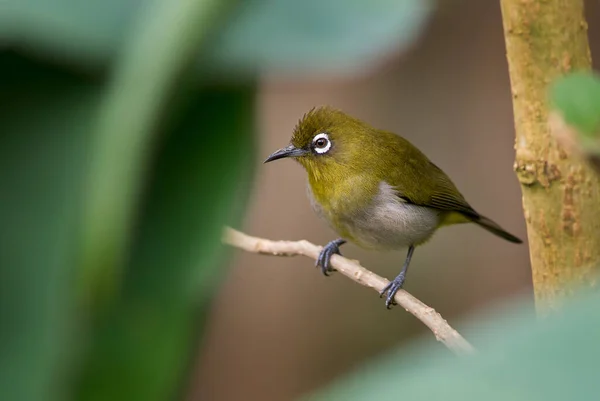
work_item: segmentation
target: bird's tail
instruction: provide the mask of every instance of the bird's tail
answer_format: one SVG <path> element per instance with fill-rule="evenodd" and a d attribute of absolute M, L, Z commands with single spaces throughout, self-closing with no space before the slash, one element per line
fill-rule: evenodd
<path fill-rule="evenodd" d="M 515 243 L 522 243 L 522 240 L 504 230 L 496 223 L 490 219 L 484 216 L 479 215 L 478 217 L 472 219 L 472 221 L 485 229 L 498 236 L 508 241 Z"/>

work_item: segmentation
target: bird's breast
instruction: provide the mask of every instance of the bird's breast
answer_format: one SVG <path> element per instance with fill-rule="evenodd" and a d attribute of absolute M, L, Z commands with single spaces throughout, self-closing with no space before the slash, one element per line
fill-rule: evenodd
<path fill-rule="evenodd" d="M 439 225 L 441 217 L 437 210 L 404 202 L 394 188 L 385 182 L 381 182 L 373 190 L 360 185 L 352 185 L 352 190 L 340 193 L 335 197 L 318 197 L 309 184 L 308 191 L 312 206 L 315 213 L 327 221 L 332 228 L 342 237 L 351 241 L 364 248 L 372 249 L 389 250 L 401 248 L 411 245 L 417 245 L 426 241 L 431 237 Z M 329 193 L 336 194 L 335 190 Z"/>

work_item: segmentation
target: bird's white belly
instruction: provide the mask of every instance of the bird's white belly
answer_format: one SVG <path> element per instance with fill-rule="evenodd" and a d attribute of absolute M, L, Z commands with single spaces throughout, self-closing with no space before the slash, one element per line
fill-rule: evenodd
<path fill-rule="evenodd" d="M 379 192 L 372 200 L 370 204 L 362 210 L 339 218 L 337 224 L 342 224 L 347 232 L 352 236 L 351 240 L 361 246 L 366 248 L 388 250 L 396 249 L 419 244 L 429 239 L 434 233 L 440 222 L 440 212 L 434 209 L 410 204 L 403 201 L 389 184 L 382 182 L 379 187 Z M 321 211 L 319 205 L 313 200 L 313 207 L 318 214 L 328 220 L 328 216 Z"/>
<path fill-rule="evenodd" d="M 423 242 L 430 238 L 438 226 L 440 217 L 436 210 L 399 201 L 391 203 L 374 205 L 364 212 L 346 221 L 347 228 L 358 244 L 366 247 L 378 249 L 395 249 Z"/>

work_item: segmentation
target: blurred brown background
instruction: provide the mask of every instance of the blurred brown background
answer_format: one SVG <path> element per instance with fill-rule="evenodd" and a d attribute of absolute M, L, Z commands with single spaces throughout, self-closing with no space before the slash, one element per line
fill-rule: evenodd
<path fill-rule="evenodd" d="M 472 205 L 513 233 L 526 240 L 519 185 L 512 170 L 514 136 L 510 90 L 499 1 L 461 0 L 442 8 L 430 22 L 427 32 L 410 52 L 399 55 L 357 80 L 341 82 L 288 82 L 264 80 L 259 103 L 261 141 L 258 163 L 274 150 L 286 144 L 298 119 L 312 106 L 331 104 L 378 127 L 394 131 L 409 139 L 450 175 Z M 201 390 L 193 391 L 192 399 L 205 401 L 258 400 L 288 400 L 327 383 L 366 359 L 422 334 L 430 339 L 432 346 L 439 346 L 424 326 L 401 308 L 388 312 L 376 293 L 335 274 L 325 279 L 309 259 L 268 257 L 238 252 L 212 312 L 211 323 L 195 381 Z M 474 226 L 468 225 L 440 229 L 432 241 L 415 253 L 405 288 L 454 323 L 465 315 L 520 293 L 531 293 L 531 283 L 527 246 L 510 244 Z M 306 177 L 302 167 L 291 161 L 283 161 L 259 167 L 252 201 L 243 229 L 250 234 L 273 239 L 306 239 L 322 245 L 336 236 L 312 212 L 305 194 Z M 389 279 L 398 274 L 406 251 L 387 253 L 367 252 L 347 243 L 341 252 Z M 596 2 L 589 1 L 587 10 L 593 54 L 600 52 L 594 23 L 600 10 Z"/>

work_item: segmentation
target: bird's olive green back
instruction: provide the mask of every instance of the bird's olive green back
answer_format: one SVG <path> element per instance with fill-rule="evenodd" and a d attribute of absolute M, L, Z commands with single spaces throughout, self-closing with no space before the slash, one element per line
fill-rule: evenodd
<path fill-rule="evenodd" d="M 312 190 L 316 198 L 327 198 L 336 187 L 354 177 L 363 177 L 355 183 L 367 188 L 367 193 L 375 194 L 380 183 L 384 181 L 397 189 L 401 198 L 407 202 L 448 212 L 457 212 L 469 218 L 477 218 L 478 214 L 467 202 L 446 174 L 434 164 L 418 149 L 407 140 L 391 132 L 376 129 L 361 121 L 338 110 L 328 107 L 323 107 L 310 110 L 300 121 L 294 131 L 292 143 L 295 147 L 308 149 L 314 136 L 319 133 L 326 132 L 332 143 L 331 150 L 325 154 L 310 154 L 298 159 L 308 172 Z"/>

